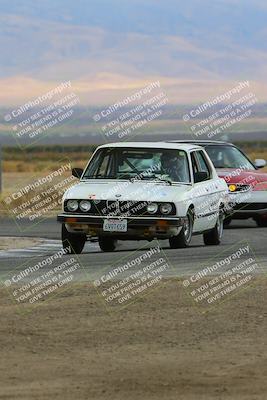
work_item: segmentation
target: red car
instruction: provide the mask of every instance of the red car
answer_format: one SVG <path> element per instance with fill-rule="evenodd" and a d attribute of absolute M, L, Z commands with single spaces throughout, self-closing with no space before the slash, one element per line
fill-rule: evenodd
<path fill-rule="evenodd" d="M 215 167 L 219 176 L 225 179 L 228 185 L 231 202 L 231 208 L 228 212 L 228 216 L 225 220 L 225 224 L 228 225 L 232 219 L 242 219 L 253 218 L 259 227 L 267 227 L 267 172 L 258 170 L 266 166 L 266 161 L 262 159 L 256 159 L 254 163 L 237 147 L 231 143 L 219 141 L 191 140 L 178 140 L 172 142 L 187 143 L 193 143 L 204 147 Z"/>

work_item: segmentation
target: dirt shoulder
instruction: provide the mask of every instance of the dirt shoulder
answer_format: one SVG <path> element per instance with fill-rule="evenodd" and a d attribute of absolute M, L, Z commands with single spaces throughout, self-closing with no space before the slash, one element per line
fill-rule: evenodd
<path fill-rule="evenodd" d="M 174 400 L 244 399 L 249 400 L 266 399 L 267 383 L 266 379 L 267 369 L 267 325 L 266 320 L 267 282 L 265 278 L 259 280 L 257 287 L 246 290 L 212 311 L 202 314 L 191 303 L 180 282 L 176 280 L 169 280 L 160 288 L 122 311 L 107 313 L 93 287 L 88 284 L 70 287 L 67 291 L 44 303 L 28 314 L 18 313 L 17 305 L 12 305 L 4 288 L 0 292 L 0 308 L 1 330 L 0 339 L 1 399 L 65 399 L 69 400 L 108 399 L 134 400 L 158 399 Z"/>
<path fill-rule="evenodd" d="M 36 246 L 44 241 L 41 239 L 32 238 L 14 237 L 1 237 L 0 240 L 0 250 L 4 251 L 12 249 L 20 249 L 35 246 Z"/>

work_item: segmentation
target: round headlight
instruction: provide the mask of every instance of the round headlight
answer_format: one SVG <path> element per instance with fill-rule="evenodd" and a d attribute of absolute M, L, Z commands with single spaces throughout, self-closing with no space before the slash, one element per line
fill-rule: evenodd
<path fill-rule="evenodd" d="M 237 190 L 237 186 L 234 184 L 230 184 L 228 187 L 229 191 L 232 192 L 236 191 Z"/>
<path fill-rule="evenodd" d="M 91 208 L 91 203 L 88 201 L 85 200 L 81 201 L 79 206 L 81 210 L 81 211 L 86 212 L 88 212 Z"/>
<path fill-rule="evenodd" d="M 158 209 L 158 205 L 155 203 L 151 203 L 147 205 L 147 210 L 150 214 L 154 214 L 156 213 Z"/>
<path fill-rule="evenodd" d="M 169 203 L 165 203 L 167 204 L 162 204 L 160 207 L 160 209 L 161 213 L 166 214 L 170 214 L 172 210 L 172 205 Z"/>
<path fill-rule="evenodd" d="M 69 211 L 76 211 L 78 208 L 78 201 L 76 200 L 69 200 L 67 203 L 67 207 Z"/>

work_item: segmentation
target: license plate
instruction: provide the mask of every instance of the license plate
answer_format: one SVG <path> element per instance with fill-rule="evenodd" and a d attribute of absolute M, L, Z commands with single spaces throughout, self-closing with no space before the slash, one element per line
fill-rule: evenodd
<path fill-rule="evenodd" d="M 117 220 L 119 219 L 105 219 L 104 222 L 103 226 L 103 230 L 109 232 L 127 232 L 127 219 Z"/>

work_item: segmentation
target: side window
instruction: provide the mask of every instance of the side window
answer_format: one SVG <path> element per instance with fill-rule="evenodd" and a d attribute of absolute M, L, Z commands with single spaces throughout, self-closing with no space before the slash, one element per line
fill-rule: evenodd
<path fill-rule="evenodd" d="M 198 167 L 196 159 L 196 152 L 191 152 L 191 158 L 193 173 L 194 176 L 197 171 L 198 173 Z"/>
<path fill-rule="evenodd" d="M 198 167 L 199 172 L 207 172 L 208 174 L 209 180 L 211 177 L 211 171 L 204 153 L 202 152 L 204 151 L 197 151 L 196 153 L 195 151 L 195 156 L 196 156 L 199 168 Z"/>

